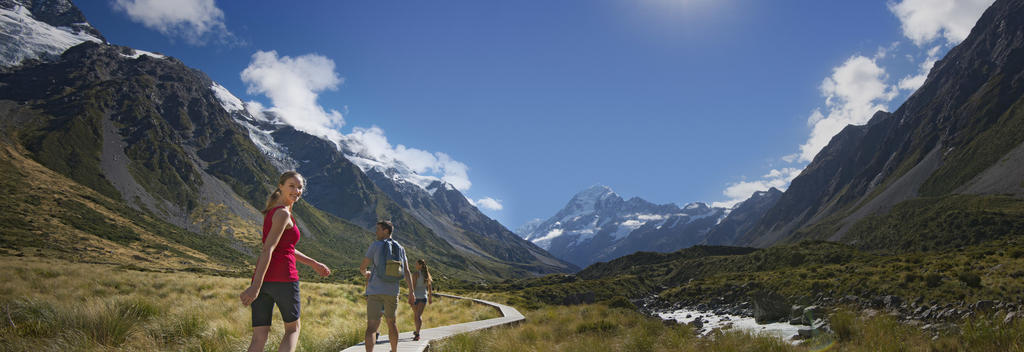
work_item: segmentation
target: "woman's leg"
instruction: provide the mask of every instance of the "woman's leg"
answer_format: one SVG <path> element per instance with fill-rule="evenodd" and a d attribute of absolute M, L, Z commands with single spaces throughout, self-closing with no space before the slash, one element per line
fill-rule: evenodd
<path fill-rule="evenodd" d="M 421 329 L 422 323 L 422 314 L 426 305 L 425 303 L 418 303 L 413 307 L 414 311 L 414 316 L 415 332 L 418 336 Z"/>
<path fill-rule="evenodd" d="M 247 351 L 250 352 L 260 352 L 264 351 L 264 348 L 267 341 L 270 330 L 270 326 L 258 326 L 253 328 L 253 333 L 251 341 Z"/>
<path fill-rule="evenodd" d="M 300 320 L 296 320 L 289 323 L 284 323 L 285 329 L 284 336 L 279 347 L 278 352 L 291 352 L 295 351 L 298 343 L 300 327 Z"/>

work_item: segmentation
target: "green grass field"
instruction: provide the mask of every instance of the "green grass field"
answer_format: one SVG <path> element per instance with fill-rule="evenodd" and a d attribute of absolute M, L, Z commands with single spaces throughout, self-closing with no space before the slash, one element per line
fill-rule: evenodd
<path fill-rule="evenodd" d="M 222 277 L 180 272 L 140 272 L 109 265 L 86 264 L 39 258 L 1 256 L 0 262 L 0 309 L 3 322 L 0 327 L 0 351 L 83 351 L 106 350 L 142 351 L 237 351 L 246 349 L 251 335 L 250 309 L 239 304 L 238 295 L 249 283 L 248 279 Z M 302 283 L 301 288 L 303 300 L 300 351 L 337 351 L 362 341 L 365 324 L 365 305 L 361 286 L 344 284 Z M 462 300 L 436 299 L 424 315 L 424 328 L 496 317 L 500 314 L 492 308 Z M 268 350 L 275 350 L 283 331 L 283 325 L 276 308 Z M 398 322 L 399 331 L 412 331 L 412 309 L 400 304 Z"/>

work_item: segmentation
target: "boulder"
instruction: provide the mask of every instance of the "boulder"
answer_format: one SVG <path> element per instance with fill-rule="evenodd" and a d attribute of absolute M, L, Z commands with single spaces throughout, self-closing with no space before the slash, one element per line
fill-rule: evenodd
<path fill-rule="evenodd" d="M 898 307 L 902 305 L 904 301 L 900 297 L 892 295 L 885 295 L 882 300 L 885 307 L 890 309 Z"/>
<path fill-rule="evenodd" d="M 791 306 L 787 303 L 785 298 L 775 292 L 760 291 L 752 293 L 752 299 L 754 307 L 754 315 L 755 321 L 759 324 L 765 324 L 779 321 L 788 317 L 790 312 Z"/>
<path fill-rule="evenodd" d="M 988 311 L 994 308 L 996 304 L 994 301 L 990 300 L 982 300 L 975 303 L 974 308 L 975 310 L 982 311 Z"/>
<path fill-rule="evenodd" d="M 818 319 L 827 316 L 824 308 L 820 306 L 812 305 L 804 308 L 802 315 L 804 322 L 808 324 Z"/>

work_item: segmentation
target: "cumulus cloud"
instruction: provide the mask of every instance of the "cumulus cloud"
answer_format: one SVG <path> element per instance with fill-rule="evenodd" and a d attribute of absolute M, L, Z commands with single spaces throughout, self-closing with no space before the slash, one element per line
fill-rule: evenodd
<path fill-rule="evenodd" d="M 335 72 L 335 63 L 322 55 L 309 54 L 293 58 L 288 56 L 279 57 L 276 51 L 259 51 L 252 55 L 251 63 L 241 74 L 241 78 L 247 85 L 247 93 L 252 94 L 263 94 L 271 100 L 273 106 L 267 110 L 275 113 L 286 123 L 301 131 L 339 143 L 343 135 L 339 131 L 344 124 L 343 115 L 336 110 L 326 110 L 316 102 L 320 91 L 336 89 L 343 81 Z"/>
<path fill-rule="evenodd" d="M 434 181 L 439 180 L 446 182 L 461 191 L 468 190 L 472 184 L 468 178 L 468 165 L 453 159 L 447 154 L 440 152 L 431 152 L 402 145 L 392 146 L 381 128 L 374 126 L 369 128 L 355 127 L 352 132 L 342 137 L 342 144 L 351 158 L 365 170 L 377 166 L 386 169 L 394 168 L 408 180 L 425 188 Z"/>
<path fill-rule="evenodd" d="M 225 27 L 223 11 L 217 7 L 213 0 L 177 0 L 173 1 L 159 0 L 116 0 L 111 4 L 115 10 L 123 12 L 133 21 L 171 37 L 179 37 L 194 45 L 203 45 L 211 40 L 226 43 L 232 43 L 235 39 L 234 35 Z"/>
<path fill-rule="evenodd" d="M 488 197 L 487 197 L 474 201 L 471 200 L 471 203 L 480 208 L 496 211 L 499 211 L 503 209 L 503 207 L 500 200 L 498 200 Z"/>
<path fill-rule="evenodd" d="M 773 187 L 783 190 L 787 188 L 790 182 L 800 174 L 803 168 L 784 168 L 780 169 L 773 169 L 759 179 L 751 181 L 744 181 L 731 184 L 722 192 L 729 200 L 722 202 L 714 202 L 711 206 L 730 208 L 747 199 L 755 192 L 768 190 Z"/>
<path fill-rule="evenodd" d="M 832 75 L 824 79 L 819 89 L 825 98 L 825 113 L 818 109 L 814 110 L 808 118 L 808 123 L 813 129 L 807 141 L 801 146 L 798 161 L 808 162 L 829 142 L 834 135 L 850 124 L 859 125 L 866 123 L 877 110 L 887 110 L 886 104 L 898 94 L 898 87 L 886 84 L 888 76 L 884 69 L 877 64 L 876 60 L 862 56 L 855 55 L 833 70 Z"/>
<path fill-rule="evenodd" d="M 949 44 L 957 44 L 965 39 L 983 12 L 992 4 L 995 0 L 904 0 L 897 3 L 890 3 L 889 10 L 899 18 L 904 35 L 918 46 L 923 46 L 940 37 L 944 38 Z"/>

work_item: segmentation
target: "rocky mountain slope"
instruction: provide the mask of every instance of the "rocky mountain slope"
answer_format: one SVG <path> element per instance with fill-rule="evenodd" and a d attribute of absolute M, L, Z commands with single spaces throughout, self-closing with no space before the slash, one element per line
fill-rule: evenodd
<path fill-rule="evenodd" d="M 970 243 L 994 236 L 1020 235 L 1019 220 L 1006 211 L 1007 205 L 1020 201 L 1024 195 L 1024 82 L 1024 2 L 1017 0 L 996 1 L 981 17 L 968 37 L 934 65 L 925 83 L 893 113 L 879 112 L 865 126 L 847 126 L 821 151 L 754 228 L 733 243 L 740 245 L 764 246 L 810 238 L 856 243 L 864 248 L 893 249 L 899 243 L 903 250 L 928 249 L 903 240 L 912 237 L 919 244 Z M 918 215 L 910 217 L 895 216 L 896 213 Z M 964 227 L 974 229 L 964 233 Z"/>

